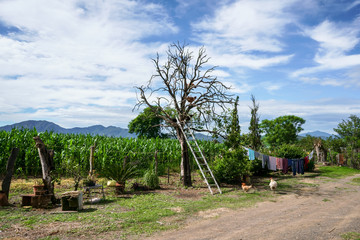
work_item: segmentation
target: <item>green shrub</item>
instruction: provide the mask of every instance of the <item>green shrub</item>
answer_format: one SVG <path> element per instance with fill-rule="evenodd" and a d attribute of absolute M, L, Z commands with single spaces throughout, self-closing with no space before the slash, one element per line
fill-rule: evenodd
<path fill-rule="evenodd" d="M 252 175 L 261 176 L 265 175 L 267 172 L 267 170 L 263 168 L 262 167 L 262 162 L 263 161 L 255 159 L 257 160 L 250 161 L 250 171 Z"/>
<path fill-rule="evenodd" d="M 277 149 L 276 150 L 276 156 L 279 157 L 283 158 L 292 159 L 302 158 L 306 156 L 306 154 L 301 147 L 295 145 L 287 144 L 283 144 Z"/>
<path fill-rule="evenodd" d="M 215 178 L 220 182 L 227 183 L 240 183 L 242 177 L 246 175 L 250 175 L 250 163 L 246 156 L 245 150 L 238 148 L 239 149 L 224 151 L 222 156 L 216 157 L 213 163 L 212 167 Z"/>
<path fill-rule="evenodd" d="M 159 188 L 159 178 L 158 176 L 153 169 L 150 169 L 146 171 L 143 178 L 144 185 L 148 187 L 150 189 L 155 189 Z"/>
<path fill-rule="evenodd" d="M 315 164 L 314 160 L 310 160 L 307 166 L 306 172 L 307 171 L 313 172 L 315 168 Z"/>

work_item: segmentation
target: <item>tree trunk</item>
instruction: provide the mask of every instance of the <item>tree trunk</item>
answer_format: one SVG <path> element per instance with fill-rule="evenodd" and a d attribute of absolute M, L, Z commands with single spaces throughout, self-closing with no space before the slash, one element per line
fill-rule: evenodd
<path fill-rule="evenodd" d="M 12 148 L 11 154 L 8 160 L 7 166 L 6 169 L 6 174 L 2 183 L 2 191 L 6 193 L 7 199 L 9 199 L 9 194 L 10 186 L 14 168 L 15 163 L 17 156 L 19 152 L 19 148 Z"/>
<path fill-rule="evenodd" d="M 185 137 L 182 133 L 180 129 L 178 132 L 178 138 L 180 142 L 181 148 L 181 173 L 183 173 L 182 177 L 183 183 L 184 186 L 188 187 L 192 186 L 191 173 L 191 169 L 189 155 L 189 150 Z"/>
<path fill-rule="evenodd" d="M 48 150 L 43 142 L 40 138 L 40 137 L 37 136 L 33 138 L 36 142 L 36 146 L 38 149 L 40 159 L 42 168 L 42 177 L 44 184 L 46 192 L 51 195 L 51 201 L 54 205 L 56 202 L 56 200 L 54 192 L 54 184 L 52 181 L 51 170 L 55 169 L 54 168 L 53 159 L 54 151 L 52 150 Z"/>

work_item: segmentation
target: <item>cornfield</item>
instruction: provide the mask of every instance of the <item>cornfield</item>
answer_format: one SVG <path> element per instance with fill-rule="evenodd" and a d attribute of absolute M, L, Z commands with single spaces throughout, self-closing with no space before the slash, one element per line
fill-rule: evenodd
<path fill-rule="evenodd" d="M 120 138 L 79 134 L 62 134 L 50 132 L 37 132 L 36 129 L 13 129 L 10 132 L 0 131 L 0 175 L 4 175 L 6 169 L 6 165 L 12 148 L 16 147 L 20 149 L 15 165 L 15 175 L 27 177 L 41 175 L 41 168 L 39 156 L 33 138 L 35 136 L 39 136 L 48 148 L 54 150 L 54 160 L 56 171 L 62 176 L 69 176 L 75 169 L 85 176 L 89 169 L 90 147 L 95 144 L 94 163 L 94 168 L 99 175 L 103 169 L 109 162 L 117 162 L 121 163 L 125 157 L 133 164 L 137 166 L 139 172 L 143 172 L 150 168 L 154 162 L 155 156 L 155 152 L 157 152 L 158 166 L 159 173 L 163 175 L 167 168 L 178 171 L 181 158 L 181 150 L 179 142 L 175 139 L 156 139 Z M 216 143 L 209 141 L 198 141 L 199 144 L 209 162 L 213 161 L 215 157 L 223 146 L 223 144 Z M 195 163 L 192 168 L 196 168 Z"/>

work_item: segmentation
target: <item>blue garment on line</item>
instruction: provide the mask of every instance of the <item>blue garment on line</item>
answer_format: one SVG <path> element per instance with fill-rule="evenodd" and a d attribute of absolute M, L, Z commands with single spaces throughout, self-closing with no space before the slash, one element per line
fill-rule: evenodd
<path fill-rule="evenodd" d="M 299 172 L 298 173 L 304 174 L 304 159 L 299 159 L 298 163 L 299 161 Z"/>
<path fill-rule="evenodd" d="M 263 155 L 262 164 L 262 168 L 263 168 L 267 167 L 265 168 L 269 169 L 269 156 L 267 155 Z"/>
<path fill-rule="evenodd" d="M 297 171 L 298 164 L 298 160 L 296 159 L 291 159 L 291 166 L 293 174 L 293 176 L 295 176 Z"/>
<path fill-rule="evenodd" d="M 249 160 L 255 160 L 255 154 L 254 150 L 250 149 L 249 150 Z"/>

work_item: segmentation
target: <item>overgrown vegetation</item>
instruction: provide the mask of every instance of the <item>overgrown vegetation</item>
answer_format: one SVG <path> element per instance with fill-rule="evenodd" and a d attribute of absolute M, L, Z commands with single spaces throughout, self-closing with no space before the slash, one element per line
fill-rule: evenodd
<path fill-rule="evenodd" d="M 101 175 L 103 169 L 107 166 L 114 162 L 121 164 L 125 156 L 131 164 L 135 164 L 141 176 L 146 171 L 154 160 L 155 151 L 158 151 L 157 156 L 159 164 L 158 170 L 160 174 L 164 174 L 168 169 L 173 170 L 179 169 L 181 156 L 181 149 L 177 140 L 171 139 L 135 139 L 119 138 L 78 134 L 61 134 L 49 132 L 37 132 L 35 128 L 31 130 L 25 129 L 14 129 L 10 132 L 0 131 L 0 175 L 4 173 L 9 156 L 13 147 L 18 147 L 20 151 L 17 158 L 15 168 L 15 176 L 23 177 L 36 176 L 41 175 L 41 167 L 38 152 L 34 145 L 33 137 L 39 135 L 48 148 L 55 151 L 54 158 L 55 166 L 60 176 L 77 177 L 79 178 L 88 176 L 89 166 L 90 148 L 96 141 L 94 169 Z M 207 159 L 212 162 L 224 146 L 222 143 L 216 143 L 209 141 L 198 141 Z"/>

